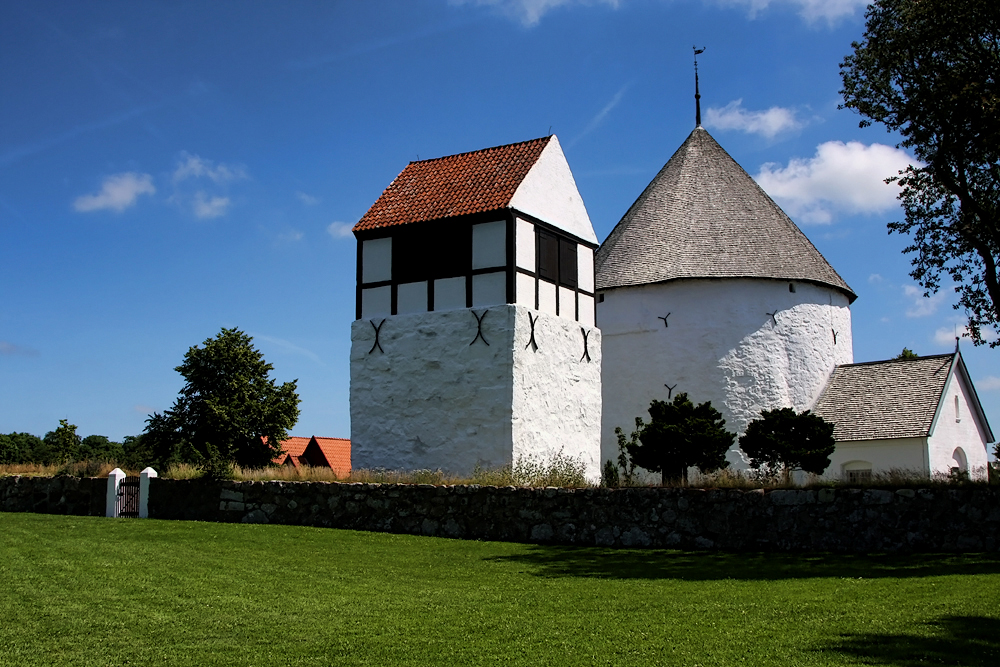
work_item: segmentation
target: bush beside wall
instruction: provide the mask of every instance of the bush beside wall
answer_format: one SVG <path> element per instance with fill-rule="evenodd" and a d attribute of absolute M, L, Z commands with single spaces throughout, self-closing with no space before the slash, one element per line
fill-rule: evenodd
<path fill-rule="evenodd" d="M 974 486 L 947 488 L 772 490 L 717 490 L 666 488 L 582 489 L 262 481 L 248 482 L 154 479 L 150 487 L 150 518 L 301 525 L 457 538 L 612 547 L 706 549 L 736 551 L 927 552 L 1000 551 L 1000 489 Z M 0 477 L 0 510 L 103 516 L 107 479 Z"/>

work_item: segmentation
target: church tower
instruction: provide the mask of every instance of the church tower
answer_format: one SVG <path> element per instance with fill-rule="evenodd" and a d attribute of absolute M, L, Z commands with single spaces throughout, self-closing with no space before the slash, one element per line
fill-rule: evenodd
<path fill-rule="evenodd" d="M 617 458 L 615 427 L 631 432 L 637 415 L 647 419 L 651 399 L 666 400 L 683 391 L 696 403 L 710 401 L 723 414 L 729 429 L 740 433 L 763 410 L 789 406 L 801 411 L 814 405 L 836 365 L 853 363 L 850 305 L 857 296 L 785 213 L 699 124 L 620 220 L 596 253 L 598 319 L 604 338 L 602 460 Z M 735 448 L 727 457 L 739 468 L 744 458 Z"/>
<path fill-rule="evenodd" d="M 583 461 L 589 478 L 599 477 L 601 406 L 601 334 L 595 325 L 594 229 L 556 136 L 408 164 L 353 229 L 358 242 L 357 279 L 357 319 L 352 325 L 350 405 L 352 461 L 355 468 L 436 469 L 468 474 L 477 465 L 488 468 L 525 460 L 544 462 L 559 454 Z"/>

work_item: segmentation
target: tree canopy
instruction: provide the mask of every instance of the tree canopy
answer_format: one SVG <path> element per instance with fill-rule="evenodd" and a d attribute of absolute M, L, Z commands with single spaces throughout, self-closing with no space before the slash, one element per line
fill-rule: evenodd
<path fill-rule="evenodd" d="M 899 145 L 910 149 L 922 164 L 912 165 L 891 181 L 898 181 L 905 220 L 889 223 L 890 233 L 910 234 L 912 242 L 903 252 L 913 254 L 911 275 L 929 294 L 938 291 L 944 274 L 956 283 L 957 307 L 966 311 L 970 336 L 975 344 L 984 344 L 983 327 L 1000 331 L 1000 286 L 997 265 L 1000 254 L 1000 33 L 1000 4 L 995 0 L 877 0 L 867 8 L 864 40 L 852 43 L 853 51 L 841 64 L 843 107 L 856 110 L 862 117 L 861 127 L 877 122 L 903 137 Z M 989 345 L 1000 345 L 1000 336 Z"/>
<path fill-rule="evenodd" d="M 202 463 L 219 459 L 245 467 L 264 467 L 280 452 L 280 442 L 288 438 L 288 430 L 294 427 L 299 415 L 299 399 L 295 380 L 278 385 L 268 375 L 274 368 L 252 344 L 252 338 L 240 330 L 223 328 L 217 336 L 204 341 L 203 347 L 193 346 L 186 353 L 182 364 L 174 369 L 186 380 L 172 408 L 149 416 L 143 439 L 161 465 L 176 461 Z"/>
<path fill-rule="evenodd" d="M 651 421 L 645 425 L 637 418 L 638 442 L 627 445 L 628 451 L 634 465 L 650 471 L 661 473 L 661 482 L 665 484 L 670 479 L 687 479 L 687 469 L 693 466 L 706 473 L 729 466 L 725 456 L 735 440 L 735 434 L 724 429 L 725 421 L 719 412 L 708 402 L 695 405 L 689 399 L 686 393 L 680 393 L 670 402 L 653 400 L 648 410 Z"/>
<path fill-rule="evenodd" d="M 918 354 L 906 347 L 904 347 L 899 355 L 898 355 L 892 359 L 897 360 L 905 360 L 918 359 L 920 358 Z"/>
<path fill-rule="evenodd" d="M 807 410 L 798 414 L 791 408 L 761 411 L 761 418 L 750 422 L 744 434 L 739 441 L 739 446 L 749 458 L 753 468 L 767 467 L 773 470 L 782 469 L 786 476 L 793 470 L 797 469 L 819 475 L 827 469 L 831 462 L 829 457 L 835 450 L 834 425 Z"/>

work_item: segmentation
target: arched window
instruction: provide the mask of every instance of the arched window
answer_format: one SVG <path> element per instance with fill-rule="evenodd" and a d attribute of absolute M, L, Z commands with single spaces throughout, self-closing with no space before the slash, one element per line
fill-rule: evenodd
<path fill-rule="evenodd" d="M 959 472 L 968 472 L 968 464 L 967 457 L 964 451 L 961 447 L 957 447 L 954 451 L 952 457 L 954 463 L 953 470 L 955 469 Z"/>

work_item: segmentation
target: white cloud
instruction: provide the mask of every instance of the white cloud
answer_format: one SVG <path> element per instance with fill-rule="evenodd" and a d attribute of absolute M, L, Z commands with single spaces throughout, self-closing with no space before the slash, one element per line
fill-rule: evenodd
<path fill-rule="evenodd" d="M 319 198 L 300 191 L 294 193 L 299 200 L 303 205 L 312 206 L 319 204 L 321 200 Z"/>
<path fill-rule="evenodd" d="M 865 145 L 858 142 L 829 141 L 819 145 L 814 158 L 792 158 L 785 168 L 776 163 L 764 164 L 755 179 L 792 217 L 807 223 L 827 224 L 831 222 L 836 211 L 851 214 L 884 212 L 897 205 L 898 184 L 885 184 L 885 179 L 895 175 L 915 161 L 902 150 L 882 144 Z"/>
<path fill-rule="evenodd" d="M 883 277 L 877 273 L 872 273 L 868 278 L 868 282 L 871 284 L 877 284 L 883 282 Z"/>
<path fill-rule="evenodd" d="M 597 128 L 606 118 L 614 108 L 618 105 L 629 86 L 627 84 L 622 87 L 604 107 L 592 118 L 588 124 L 580 134 L 570 142 L 568 146 L 574 145 L 581 139 Z"/>
<path fill-rule="evenodd" d="M 151 175 L 132 172 L 126 172 L 107 177 L 104 181 L 100 193 L 80 196 L 73 202 L 74 209 L 79 212 L 87 212 L 99 210 L 112 210 L 120 212 L 134 205 L 140 195 L 145 194 L 153 195 L 156 191 Z"/>
<path fill-rule="evenodd" d="M 950 327 L 947 326 L 939 328 L 935 331 L 933 338 L 934 342 L 942 346 L 954 346 L 956 336 L 962 339 L 971 340 L 967 326 L 960 324 L 955 324 Z M 987 327 L 982 327 L 980 331 L 983 339 L 988 342 L 996 341 L 996 333 Z"/>
<path fill-rule="evenodd" d="M 216 196 L 209 196 L 203 191 L 199 191 L 195 193 L 193 204 L 193 211 L 196 217 L 203 219 L 209 219 L 219 217 L 225 215 L 231 202 L 228 197 Z"/>
<path fill-rule="evenodd" d="M 526 27 L 532 27 L 538 24 L 543 15 L 558 7 L 578 5 L 590 6 L 595 5 L 605 5 L 616 9 L 620 4 L 620 0 L 450 0 L 453 5 L 471 4 L 496 8 L 500 13 L 518 20 Z"/>
<path fill-rule="evenodd" d="M 801 17 L 811 24 L 822 19 L 829 24 L 835 23 L 841 19 L 854 15 L 858 10 L 862 10 L 869 4 L 870 0 L 712 0 L 713 3 L 717 2 L 724 5 L 746 7 L 752 18 L 772 5 L 781 5 L 790 6 L 797 9 Z"/>
<path fill-rule="evenodd" d="M 256 340 L 261 340 L 270 343 L 283 351 L 304 356 L 324 367 L 325 365 L 318 355 L 310 350 L 299 346 L 285 339 L 258 334 L 254 334 L 253 337 Z"/>
<path fill-rule="evenodd" d="M 335 238 L 347 238 L 353 236 L 352 231 L 353 226 L 349 223 L 334 221 L 327 228 L 328 233 Z"/>
<path fill-rule="evenodd" d="M 769 138 L 774 138 L 777 134 L 798 129 L 804 126 L 803 122 L 796 118 L 796 112 L 791 109 L 775 106 L 763 111 L 748 111 L 742 107 L 742 99 L 738 99 L 721 108 L 712 107 L 707 110 L 705 125 L 710 128 L 722 130 L 737 130 L 752 134 L 756 134 Z"/>
<path fill-rule="evenodd" d="M 30 348 L 0 340 L 0 355 L 19 356 L 23 356 L 34 357 L 39 355 L 39 351 Z"/>
<path fill-rule="evenodd" d="M 197 178 L 206 177 L 218 184 L 222 184 L 248 178 L 247 170 L 241 165 L 234 165 L 222 163 L 216 165 L 213 160 L 204 159 L 197 155 L 181 152 L 181 159 L 173 175 L 173 182 L 178 183 L 189 178 Z"/>
<path fill-rule="evenodd" d="M 906 310 L 906 316 L 910 318 L 916 318 L 928 316 L 934 314 L 947 297 L 947 292 L 943 291 L 939 291 L 928 297 L 923 296 L 924 292 L 921 288 L 910 285 L 903 286 L 904 295 L 912 301 L 912 306 Z"/>
<path fill-rule="evenodd" d="M 1000 377 L 992 376 L 987 376 L 975 382 L 976 389 L 982 391 L 992 391 L 1000 389 Z"/>
<path fill-rule="evenodd" d="M 304 236 L 303 232 L 293 229 L 278 235 L 278 240 L 285 242 L 296 242 L 301 240 Z"/>

